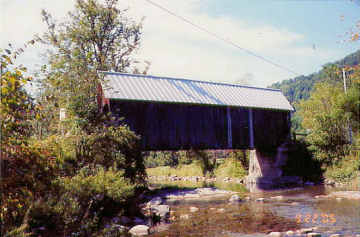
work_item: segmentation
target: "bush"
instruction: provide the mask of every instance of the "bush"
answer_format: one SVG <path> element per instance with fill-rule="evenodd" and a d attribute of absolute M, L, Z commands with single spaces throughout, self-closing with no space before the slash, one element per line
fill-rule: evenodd
<path fill-rule="evenodd" d="M 226 158 L 224 162 L 217 167 L 214 172 L 215 176 L 220 178 L 227 177 L 238 178 L 242 178 L 247 175 L 247 171 L 243 166 L 242 162 L 235 158 L 235 155 Z"/>
<path fill-rule="evenodd" d="M 169 166 L 173 167 L 177 165 L 178 163 L 178 152 L 166 151 L 152 151 L 147 153 L 144 159 L 144 163 L 146 168 L 152 168 L 162 166 Z"/>
<path fill-rule="evenodd" d="M 357 156 L 352 157 L 348 156 L 345 158 L 337 164 L 335 164 L 327 168 L 325 173 L 325 177 L 329 178 L 335 181 L 343 183 L 347 183 L 354 179 L 358 174 L 360 170 L 360 163 L 359 159 L 355 157 Z"/>
<path fill-rule="evenodd" d="M 145 169 L 144 162 L 139 142 L 139 137 L 134 134 L 127 126 L 111 127 L 113 126 L 98 125 L 100 126 L 95 127 L 91 133 L 84 133 L 82 132 L 76 136 L 76 159 L 79 167 L 83 167 L 87 165 L 95 166 L 100 165 L 106 169 L 115 166 L 117 170 L 122 170 L 124 177 L 128 178 L 133 182 L 143 182 L 145 178 Z"/>
<path fill-rule="evenodd" d="M 80 232 L 82 236 L 87 236 L 88 234 L 98 230 L 101 226 L 103 218 L 108 217 L 112 217 L 116 215 L 122 215 L 129 212 L 129 208 L 134 208 L 133 202 L 137 193 L 143 186 L 133 184 L 123 176 L 123 171 L 116 171 L 112 169 L 106 170 L 102 166 L 98 166 L 94 169 L 89 167 L 85 167 L 80 170 L 79 174 L 71 178 L 60 178 L 56 184 L 64 190 L 59 202 L 54 207 L 62 217 L 63 223 L 67 232 Z M 86 226 L 86 228 L 79 228 L 82 227 Z"/>
<path fill-rule="evenodd" d="M 51 158 L 47 156 L 47 151 L 40 148 L 29 146 L 18 146 L 9 150 L 5 149 L 6 153 L 6 156 L 3 156 L 2 165 L 3 170 L 2 175 L 2 181 L 0 182 L 1 194 L 1 199 L 0 220 L 3 228 L 8 231 L 17 226 L 21 225 L 26 212 L 33 202 L 42 196 L 46 196 L 51 190 L 51 183 L 58 173 L 58 171 L 55 164 Z"/>
<path fill-rule="evenodd" d="M 193 162 L 193 163 L 186 165 L 180 165 L 176 167 L 162 166 L 164 167 L 148 168 L 147 170 L 147 174 L 153 176 L 167 176 L 176 175 L 180 177 L 195 176 L 203 176 L 204 172 L 204 171 L 200 163 L 201 162 Z"/>

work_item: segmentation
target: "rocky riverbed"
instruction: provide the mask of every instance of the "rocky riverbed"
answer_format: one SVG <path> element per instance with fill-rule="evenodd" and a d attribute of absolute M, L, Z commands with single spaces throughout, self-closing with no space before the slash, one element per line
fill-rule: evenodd
<path fill-rule="evenodd" d="M 360 202 L 358 202 L 360 191 L 349 191 L 329 190 L 321 186 L 311 186 L 307 188 L 284 191 L 269 192 L 261 194 L 240 193 L 209 187 L 204 188 L 170 189 L 163 189 L 155 191 L 150 195 L 144 197 L 145 201 L 141 205 L 143 215 L 132 219 L 125 217 L 118 218 L 115 228 L 122 228 L 126 232 L 134 236 L 142 236 L 146 235 L 157 236 L 307 236 L 321 236 L 325 237 L 352 236 L 360 237 L 360 213 L 355 211 L 360 209 Z"/>

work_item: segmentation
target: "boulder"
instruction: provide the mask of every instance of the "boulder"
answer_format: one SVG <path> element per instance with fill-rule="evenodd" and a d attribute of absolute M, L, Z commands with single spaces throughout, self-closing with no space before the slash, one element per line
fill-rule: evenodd
<path fill-rule="evenodd" d="M 152 198 L 148 203 L 147 201 L 147 206 L 151 207 L 149 206 L 159 205 L 163 203 L 163 201 L 161 197 L 154 197 L 156 198 Z"/>
<path fill-rule="evenodd" d="M 129 230 L 129 232 L 130 234 L 136 236 L 144 236 L 149 234 L 149 227 L 145 225 L 137 225 L 133 227 Z"/>
<path fill-rule="evenodd" d="M 219 213 L 224 213 L 225 211 L 225 209 L 223 208 L 221 208 L 216 211 Z"/>
<path fill-rule="evenodd" d="M 238 202 L 242 201 L 239 195 L 235 194 L 231 196 L 229 200 L 229 202 Z"/>
<path fill-rule="evenodd" d="M 169 219 L 170 215 L 170 207 L 167 205 L 156 205 L 158 206 L 154 206 L 151 208 L 151 212 L 160 217 L 161 220 L 166 221 Z"/>
<path fill-rule="evenodd" d="M 272 232 L 270 233 L 266 236 L 273 237 L 281 237 L 282 235 L 282 233 L 280 232 Z"/>
<path fill-rule="evenodd" d="M 191 206 L 193 207 L 190 207 L 190 212 L 196 212 L 200 209 L 196 207 Z"/>
<path fill-rule="evenodd" d="M 309 233 L 305 236 L 310 237 L 321 237 L 321 234 L 320 233 L 316 233 L 310 232 L 312 233 Z"/>
<path fill-rule="evenodd" d="M 301 234 L 307 234 L 312 232 L 313 230 L 314 232 L 314 228 L 304 228 L 299 230 Z"/>
<path fill-rule="evenodd" d="M 184 219 L 185 220 L 189 219 L 190 216 L 187 214 L 182 214 L 184 215 L 180 215 L 180 219 Z"/>
<path fill-rule="evenodd" d="M 283 200 L 284 198 L 285 197 L 280 195 L 278 196 L 270 197 L 270 199 L 275 200 Z"/>

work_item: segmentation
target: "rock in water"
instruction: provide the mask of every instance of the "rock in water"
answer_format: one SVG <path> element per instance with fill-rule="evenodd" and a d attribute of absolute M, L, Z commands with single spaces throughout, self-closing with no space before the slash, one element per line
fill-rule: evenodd
<path fill-rule="evenodd" d="M 145 225 L 137 225 L 133 227 L 129 230 L 129 233 L 135 236 L 144 236 L 149 234 L 149 227 Z"/>
<path fill-rule="evenodd" d="M 238 196 L 240 195 L 235 194 L 230 197 L 229 202 L 238 202 L 242 201 L 240 197 Z"/>
<path fill-rule="evenodd" d="M 225 209 L 223 208 L 221 208 L 216 211 L 219 213 L 224 213 L 225 211 Z"/>
<path fill-rule="evenodd" d="M 180 219 L 185 219 L 185 220 L 189 219 L 189 215 L 187 214 L 182 214 L 184 215 L 180 215 Z"/>
<path fill-rule="evenodd" d="M 199 208 L 195 207 L 190 207 L 190 212 L 196 212 L 200 209 Z"/>
<path fill-rule="evenodd" d="M 317 233 L 309 233 L 308 232 L 307 237 L 321 237 L 321 234 Z"/>
<path fill-rule="evenodd" d="M 170 207 L 167 205 L 160 205 L 156 206 L 153 206 L 151 209 L 151 210 L 153 213 L 161 218 L 161 220 L 166 221 L 169 219 L 170 215 Z"/>
<path fill-rule="evenodd" d="M 162 204 L 163 201 L 161 197 L 156 197 L 152 199 L 148 202 L 147 201 L 147 206 L 149 206 L 149 207 Z"/>
<path fill-rule="evenodd" d="M 263 198 L 259 198 L 255 200 L 258 202 L 264 202 L 266 200 Z"/>
<path fill-rule="evenodd" d="M 281 237 L 282 236 L 281 232 L 272 232 L 270 233 L 266 236 L 273 237 Z"/>
<path fill-rule="evenodd" d="M 277 200 L 283 200 L 284 198 L 284 196 L 280 196 L 282 195 L 278 196 L 270 197 L 270 199 Z"/>

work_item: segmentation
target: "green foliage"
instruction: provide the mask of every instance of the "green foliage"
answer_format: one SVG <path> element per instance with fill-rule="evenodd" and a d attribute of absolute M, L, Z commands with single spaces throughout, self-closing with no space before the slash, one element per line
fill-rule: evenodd
<path fill-rule="evenodd" d="M 52 179 L 56 174 L 56 168 L 50 157 L 47 156 L 46 150 L 40 149 L 29 145 L 29 141 L 31 133 L 31 120 L 36 117 L 36 111 L 30 97 L 24 89 L 25 84 L 32 80 L 30 77 L 26 77 L 22 74 L 27 70 L 22 66 L 16 66 L 15 59 L 23 49 L 13 50 L 9 44 L 10 49 L 0 50 L 1 56 L 1 86 L 0 121 L 1 129 L 0 134 L 1 160 L 0 158 L 1 178 L 0 186 L 1 192 L 1 198 L 0 221 L 2 226 L 1 233 L 3 235 L 5 231 L 21 225 L 27 209 L 31 204 L 33 200 L 47 193 L 49 185 Z M 8 234 L 21 236 L 22 228 L 16 228 Z"/>
<path fill-rule="evenodd" d="M 214 173 L 216 177 L 222 178 L 227 177 L 238 178 L 242 178 L 247 175 L 247 171 L 244 167 L 242 163 L 239 159 L 234 156 L 227 158 L 224 163 L 220 164 L 215 170 Z"/>
<path fill-rule="evenodd" d="M 15 56 L 13 55 L 13 51 L 8 49 L 4 50 L 0 49 L 1 59 L 1 79 L 0 77 L 1 87 L 0 119 L 1 123 L 1 146 L 22 145 L 29 136 L 31 131 L 30 120 L 33 115 L 33 105 L 31 97 L 24 91 L 24 86 L 32 79 L 23 75 L 26 71 L 25 67 L 14 65 Z"/>
<path fill-rule="evenodd" d="M 176 154 L 178 154 L 178 164 L 183 165 L 191 164 L 193 160 L 191 156 L 190 155 L 189 151 L 188 151 L 182 150 L 184 151 L 180 151 Z"/>
<path fill-rule="evenodd" d="M 57 133 L 58 115 L 60 108 L 66 108 L 69 118 L 74 120 L 75 124 L 85 130 L 91 129 L 93 125 L 102 122 L 99 118 L 97 99 L 99 86 L 102 79 L 98 72 L 100 70 L 126 72 L 133 70 L 133 52 L 139 47 L 141 32 L 141 23 L 136 23 L 126 16 L 125 12 L 117 7 L 118 0 L 111 0 L 101 3 L 96 0 L 76 0 L 75 11 L 69 12 L 68 19 L 58 25 L 49 12 L 42 11 L 43 20 L 47 25 L 47 31 L 42 38 L 42 42 L 53 49 L 48 52 L 47 58 L 50 65 L 43 67 L 40 74 L 43 77 L 41 81 L 42 93 L 38 99 L 41 104 L 42 113 L 45 121 L 39 125 L 46 134 Z"/>
<path fill-rule="evenodd" d="M 310 97 L 310 93 L 313 89 L 315 84 L 324 80 L 329 79 L 329 75 L 334 78 L 335 76 L 338 79 L 342 80 L 341 74 L 329 74 L 329 70 L 334 69 L 334 66 L 340 67 L 344 65 L 351 66 L 351 67 L 360 64 L 360 50 L 349 55 L 342 59 L 336 62 L 325 65 L 323 69 L 317 73 L 312 74 L 307 76 L 301 76 L 291 79 L 280 82 L 275 83 L 270 86 L 272 88 L 280 89 L 291 103 L 292 104 L 301 100 L 305 100 Z"/>
<path fill-rule="evenodd" d="M 280 89 L 284 94 L 293 106 L 297 109 L 297 104 L 302 100 L 307 100 L 314 89 L 316 83 L 321 82 L 325 82 L 333 84 L 338 82 L 342 82 L 343 78 L 342 77 L 341 67 L 346 66 L 348 81 L 348 86 L 352 76 L 355 74 L 352 69 L 353 68 L 360 64 L 360 50 L 356 52 L 347 56 L 341 60 L 337 61 L 333 63 L 326 64 L 323 69 L 316 73 L 311 74 L 307 76 L 301 76 L 275 83 L 270 86 L 272 88 Z M 292 113 L 292 132 L 304 132 L 304 128 L 302 126 L 302 116 L 298 112 Z"/>
<path fill-rule="evenodd" d="M 178 163 L 178 158 L 179 152 L 167 151 L 151 151 L 153 152 L 148 152 L 144 159 L 146 169 L 147 168 L 152 168 L 160 166 L 170 166 L 172 167 L 177 165 Z"/>
<path fill-rule="evenodd" d="M 80 201 L 85 200 L 85 204 L 86 203 L 95 198 L 101 200 L 105 198 L 111 199 L 119 203 L 124 203 L 128 201 L 128 197 L 132 196 L 134 193 L 134 186 L 129 181 L 125 179 L 123 173 L 112 169 L 106 171 L 102 166 L 98 165 L 95 169 L 88 167 L 84 167 L 80 170 L 78 175 L 70 178 L 67 177 L 59 180 L 59 185 L 63 187 L 65 191 L 77 196 Z"/>
<path fill-rule="evenodd" d="M 125 16 L 125 12 L 117 8 L 117 0 L 111 0 L 100 3 L 95 0 L 77 0 L 75 10 L 69 14 L 68 20 L 57 25 L 49 13 L 43 11 L 42 16 L 48 27 L 44 37 L 28 42 L 32 44 L 39 41 L 50 46 L 47 57 L 49 65 L 43 66 L 39 74 L 42 89 L 36 105 L 23 89 L 24 85 L 33 79 L 24 76 L 26 68 L 12 64 L 21 51 L 1 50 L 1 126 L 1 201 L 0 217 L 2 229 L 1 235 L 24 236 L 31 232 L 37 235 L 59 236 L 89 236 L 101 230 L 104 217 L 126 212 L 128 207 L 135 207 L 132 200 L 144 186 L 145 172 L 142 154 L 138 144 L 139 138 L 125 126 L 114 127 L 110 115 L 99 112 L 96 98 L 99 84 L 101 79 L 96 70 L 129 71 L 133 69 L 132 53 L 139 47 L 141 26 Z M 59 108 L 66 108 L 67 117 L 65 121 L 59 121 Z"/>
<path fill-rule="evenodd" d="M 204 172 L 203 168 L 199 162 L 193 162 L 193 163 L 186 165 L 180 165 L 176 167 L 162 166 L 164 167 L 149 168 L 146 170 L 148 175 L 155 176 L 167 176 L 176 175 L 180 177 L 197 176 L 203 176 Z"/>
<path fill-rule="evenodd" d="M 77 145 L 76 150 L 76 157 L 78 166 L 92 165 L 94 167 L 100 165 L 107 169 L 115 166 L 117 170 L 121 170 L 124 172 L 124 176 L 135 182 L 143 182 L 145 175 L 145 169 L 143 161 L 143 158 L 139 144 L 139 138 L 132 132 L 131 132 L 127 126 L 123 126 L 115 127 L 103 125 L 98 126 L 93 128 L 93 132 L 89 133 L 82 133 L 74 137 Z"/>
<path fill-rule="evenodd" d="M 360 167 L 360 162 L 358 157 L 354 156 L 353 157 L 349 156 L 348 156 L 340 162 L 339 163 L 327 168 L 326 173 L 325 171 L 324 176 L 338 182 L 345 183 L 352 181 L 355 177 L 359 175 Z"/>
<path fill-rule="evenodd" d="M 347 92 L 340 105 L 342 110 L 346 113 L 345 115 L 351 123 L 352 128 L 354 132 L 356 132 L 360 131 L 360 79 L 359 81 L 353 82 L 353 84 Z"/>
<path fill-rule="evenodd" d="M 200 165 L 203 171 L 203 175 L 212 175 L 216 165 L 216 160 L 214 156 L 210 152 L 199 150 L 190 150 L 188 154 L 188 155 L 193 158 L 191 159 Z"/>
<path fill-rule="evenodd" d="M 178 151 L 177 154 L 179 155 L 178 159 L 180 159 L 181 155 L 187 154 L 185 159 L 190 159 L 191 163 L 190 164 L 182 163 L 178 162 L 178 165 L 174 167 L 166 166 L 161 166 L 153 168 L 148 168 L 146 171 L 148 175 L 155 176 L 167 176 L 176 175 L 181 177 L 192 176 L 212 176 L 214 175 L 218 177 L 244 177 L 247 173 L 249 162 L 249 155 L 247 151 L 238 151 L 228 152 L 225 154 L 225 158 L 223 158 L 224 162 L 220 165 L 216 163 L 215 155 L 208 151 L 202 151 L 192 150 L 192 151 L 180 153 Z"/>
<path fill-rule="evenodd" d="M 88 167 L 82 168 L 77 175 L 72 177 L 58 178 L 56 185 L 62 190 L 62 194 L 57 202 L 53 205 L 53 209 L 61 216 L 61 225 L 65 228 L 64 233 L 78 233 L 82 236 L 87 236 L 101 228 L 103 218 L 123 214 L 127 211 L 129 207 L 133 206 L 132 201 L 137 194 L 136 190 L 142 187 L 141 186 L 133 184 L 127 179 L 123 175 L 122 171 L 116 171 L 113 169 L 106 170 L 100 165 L 94 168 Z"/>
<path fill-rule="evenodd" d="M 31 236 L 31 233 L 27 233 L 27 231 L 26 231 L 28 227 L 28 226 L 24 224 L 24 225 L 19 226 L 21 227 L 16 228 L 13 230 L 5 234 L 4 237 L 27 237 Z"/>
<path fill-rule="evenodd" d="M 342 101 L 344 97 L 344 93 L 342 88 L 328 83 L 319 83 L 307 101 L 302 101 L 299 105 L 299 112 L 303 118 L 303 127 L 310 130 L 312 132 L 307 137 L 307 141 L 311 144 L 310 148 L 314 151 L 317 158 L 327 163 L 336 162 L 347 154 L 348 150 L 348 140 L 346 123 L 347 125 L 347 119 L 341 107 L 340 101 Z"/>

